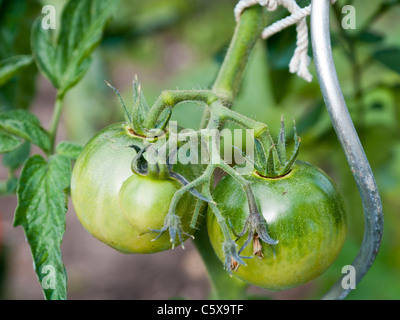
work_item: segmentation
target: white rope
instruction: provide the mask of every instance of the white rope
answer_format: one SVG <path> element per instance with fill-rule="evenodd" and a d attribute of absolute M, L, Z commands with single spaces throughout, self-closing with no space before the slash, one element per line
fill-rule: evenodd
<path fill-rule="evenodd" d="M 266 39 L 275 34 L 292 25 L 297 24 L 296 30 L 297 32 L 297 46 L 289 65 L 289 71 L 296 74 L 310 83 L 312 80 L 312 76 L 309 70 L 309 65 L 311 60 L 307 53 L 309 45 L 308 32 L 308 28 L 306 20 L 306 17 L 310 15 L 311 11 L 311 5 L 304 8 L 299 7 L 295 0 L 240 0 L 234 11 L 236 21 L 239 22 L 241 13 L 248 7 L 258 4 L 265 7 L 270 11 L 274 11 L 280 5 L 286 8 L 291 15 L 283 19 L 276 22 L 262 31 L 262 38 Z M 331 0 L 331 4 L 337 3 L 337 0 Z"/>
<path fill-rule="evenodd" d="M 312 7 L 308 6 L 299 10 L 298 10 L 291 15 L 276 22 L 263 30 L 262 35 L 262 39 L 266 39 L 292 25 L 298 23 L 298 21 L 305 18 L 310 15 L 310 10 L 311 8 Z"/>

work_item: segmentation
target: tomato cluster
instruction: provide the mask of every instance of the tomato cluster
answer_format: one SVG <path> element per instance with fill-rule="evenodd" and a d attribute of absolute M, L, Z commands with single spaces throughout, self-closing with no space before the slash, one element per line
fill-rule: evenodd
<path fill-rule="evenodd" d="M 221 222 L 210 205 L 207 212 L 207 226 L 210 241 L 218 258 L 227 265 L 227 260 L 231 259 L 231 266 L 237 277 L 252 284 L 271 290 L 281 290 L 302 284 L 320 275 L 333 263 L 343 246 L 346 234 L 346 217 L 342 197 L 332 180 L 322 171 L 309 163 L 293 160 L 297 155 L 297 148 L 291 159 L 282 163 L 286 171 L 281 176 L 265 177 L 255 169 L 252 174 L 242 177 L 251 188 L 257 219 L 250 222 L 249 196 L 233 175 L 226 175 L 212 191 L 212 199 L 221 213 L 223 220 L 230 225 L 230 245 L 241 247 L 237 255 L 228 256 L 226 235 L 221 228 Z M 171 249 L 175 244 L 176 236 L 181 243 L 196 231 L 192 221 L 196 200 L 192 192 L 184 193 L 176 206 L 174 216 L 169 214 L 173 197 L 182 186 L 182 182 L 176 176 L 185 177 L 185 181 L 192 181 L 202 173 L 202 167 L 190 164 L 184 165 L 179 163 L 173 166 L 174 175 L 163 177 L 141 174 L 134 169 L 133 161 L 149 142 L 143 137 L 134 134 L 128 124 L 115 124 L 103 130 L 89 142 L 75 164 L 72 177 L 71 192 L 73 204 L 79 219 L 88 232 L 101 241 L 123 253 L 153 253 Z M 238 260 L 248 257 L 245 264 L 235 260 L 236 256 Z M 175 222 L 168 221 L 173 217 Z M 236 238 L 236 244 L 231 240 Z"/>

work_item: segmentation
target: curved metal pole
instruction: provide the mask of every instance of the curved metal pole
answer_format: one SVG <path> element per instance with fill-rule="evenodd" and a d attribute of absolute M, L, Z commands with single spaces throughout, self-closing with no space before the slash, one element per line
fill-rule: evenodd
<path fill-rule="evenodd" d="M 330 0 L 313 0 L 311 12 L 311 30 L 313 53 L 320 85 L 327 109 L 332 121 L 335 130 L 346 156 L 360 193 L 364 209 L 365 221 L 365 230 L 363 242 L 361 248 L 352 264 L 356 271 L 356 283 L 358 283 L 368 271 L 375 259 L 381 244 L 383 229 L 383 214 L 381 200 L 373 174 L 348 111 L 339 82 L 334 64 L 331 47 L 329 22 Z M 325 295 L 322 299 L 344 299 L 352 289 L 343 289 L 341 277 Z"/>

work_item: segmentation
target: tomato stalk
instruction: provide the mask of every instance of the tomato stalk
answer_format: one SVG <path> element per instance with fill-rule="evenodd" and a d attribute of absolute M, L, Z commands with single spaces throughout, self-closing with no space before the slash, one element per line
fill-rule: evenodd
<path fill-rule="evenodd" d="M 53 114 L 49 131 L 50 143 L 50 147 L 48 155 L 50 155 L 54 153 L 57 131 L 61 116 L 63 109 L 64 94 L 57 94 L 56 100 L 54 108 Z"/>
<path fill-rule="evenodd" d="M 159 119 L 163 111 L 167 108 L 173 108 L 178 104 L 184 102 L 193 101 L 198 102 L 202 102 L 208 105 L 218 99 L 214 92 L 207 90 L 168 90 L 164 90 L 161 94 L 155 103 L 150 110 L 147 117 L 143 123 L 143 127 L 150 129 L 156 127 Z"/>
<path fill-rule="evenodd" d="M 203 195 L 212 209 L 222 230 L 225 240 L 223 246 L 225 257 L 225 269 L 230 273 L 241 265 L 245 265 L 244 258 L 240 256 L 240 252 L 245 248 L 238 249 L 234 240 L 232 240 L 230 230 L 226 222 L 218 208 L 212 200 L 210 192 L 213 174 L 216 168 L 220 168 L 232 177 L 242 188 L 245 193 L 248 200 L 249 212 L 249 217 L 242 234 L 243 236 L 248 230 L 250 242 L 254 238 L 259 237 L 267 244 L 275 245 L 278 242 L 270 238 L 266 231 L 266 223 L 260 214 L 256 204 L 254 195 L 249 182 L 240 175 L 221 158 L 219 147 L 215 134 L 215 129 L 219 128 L 224 120 L 236 119 L 241 125 L 252 127 L 256 127 L 261 124 L 246 118 L 243 122 L 248 122 L 247 124 L 243 123 L 238 116 L 234 112 L 223 106 L 218 102 L 214 102 L 210 107 L 211 116 L 206 129 L 203 133 L 203 138 L 207 138 L 209 161 L 209 165 L 200 177 L 187 184 L 176 192 L 171 201 L 168 213 L 165 219 L 163 228 L 159 231 L 159 235 L 156 239 L 160 237 L 168 230 L 169 230 L 171 240 L 175 246 L 176 235 L 181 242 L 182 227 L 179 218 L 175 213 L 179 201 L 185 193 L 199 186 L 203 186 Z M 191 226 L 196 225 L 196 220 L 192 221 Z M 264 133 L 266 131 L 260 129 L 258 132 Z"/>
<path fill-rule="evenodd" d="M 243 265 L 245 264 L 242 258 L 238 253 L 237 246 L 231 238 L 229 228 L 225 220 L 212 199 L 210 192 L 212 176 L 216 168 L 220 168 L 233 176 L 246 191 L 246 193 L 251 194 L 251 190 L 249 185 L 245 179 L 237 175 L 236 171 L 226 164 L 220 157 L 216 141 L 210 135 L 208 138 L 210 163 L 201 176 L 184 186 L 175 193 L 171 201 L 168 214 L 167 215 L 164 222 L 164 227 L 159 231 L 159 235 L 156 239 L 162 236 L 164 232 L 169 231 L 173 245 L 175 245 L 176 235 L 181 242 L 181 235 L 183 232 L 179 217 L 175 213 L 178 203 L 185 193 L 199 186 L 206 186 L 203 188 L 204 196 L 208 199 L 209 204 L 213 209 L 225 237 L 224 247 L 226 255 L 226 261 L 225 268 L 231 273 L 231 261 L 235 261 Z M 209 130 L 213 127 L 219 127 L 220 122 L 217 117 L 214 121 L 210 121 Z M 255 202 L 249 202 L 250 207 L 258 212 L 253 206 L 256 206 Z M 196 221 L 192 221 L 192 225 L 196 225 Z M 249 199 L 254 200 L 254 196 Z"/>
<path fill-rule="evenodd" d="M 206 106 L 201 125 L 201 129 L 219 129 L 222 123 L 226 121 L 231 121 L 244 128 L 254 130 L 255 138 L 268 149 L 272 146 L 273 142 L 266 125 L 248 118 L 230 109 L 234 99 L 238 92 L 249 58 L 262 30 L 262 7 L 255 6 L 245 10 L 236 29 L 227 54 L 211 91 L 164 91 L 151 109 L 143 125 L 146 129 L 155 127 L 160 116 L 164 109 L 173 107 L 180 102 L 191 100 L 204 102 Z M 242 187 L 248 198 L 250 217 L 256 216 L 260 217 L 251 188 L 247 181 L 221 159 L 217 145 L 212 143 L 213 138 L 209 137 L 210 164 L 201 176 L 176 192 L 171 202 L 170 210 L 165 220 L 164 228 L 160 231 L 160 235 L 168 229 L 172 240 L 175 241 L 176 234 L 180 232 L 179 221 L 174 213 L 178 202 L 185 192 L 195 187 L 202 185 L 203 195 L 211 199 L 210 189 L 214 170 L 218 167 L 232 176 Z M 210 275 L 214 296 L 218 298 L 233 297 L 229 294 L 237 293 L 233 298 L 240 298 L 244 291 L 245 286 L 242 282 L 229 280 L 231 290 L 218 290 L 218 284 L 228 276 L 212 266 L 219 264 L 219 263 L 207 238 L 207 234 L 203 232 L 198 235 L 201 239 L 196 239 L 195 243 L 206 264 Z M 236 243 L 231 239 L 230 230 L 226 222 L 215 203 L 208 203 L 213 210 L 225 237 L 224 250 L 226 259 L 225 268 L 231 273 L 231 269 L 236 269 L 239 263 L 245 265 L 243 258 L 239 255 Z M 194 214 L 191 226 L 195 225 L 198 214 Z M 276 243 L 271 239 L 264 239 L 271 243 Z"/>
<path fill-rule="evenodd" d="M 254 47 L 259 38 L 262 30 L 262 7 L 258 6 L 253 6 L 244 11 L 236 28 L 229 48 L 213 87 L 213 91 L 219 96 L 223 98 L 224 104 L 229 106 L 231 105 L 239 90 L 243 75 Z"/>
<path fill-rule="evenodd" d="M 211 299 L 222 300 L 220 299 L 232 300 L 245 299 L 245 292 L 248 285 L 241 280 L 235 277 L 229 277 L 225 270 L 221 267 L 221 263 L 215 254 L 209 239 L 207 228 L 207 223 L 204 219 L 199 229 L 196 233 L 196 237 L 194 243 L 207 269 L 211 287 L 211 293 L 209 297 Z"/>
<path fill-rule="evenodd" d="M 262 7 L 254 6 L 244 11 L 240 21 L 236 28 L 230 47 L 211 91 L 206 90 L 164 91 L 150 110 L 143 124 L 143 128 L 152 129 L 156 126 L 163 111 L 168 108 L 170 110 L 179 103 L 186 101 L 196 101 L 203 102 L 206 106 L 201 125 L 201 129 L 208 129 L 210 133 L 214 129 L 219 129 L 224 122 L 231 121 L 240 126 L 254 131 L 254 137 L 262 146 L 263 150 L 272 150 L 268 153 L 274 165 L 278 160 L 278 152 L 273 148 L 274 143 L 266 125 L 246 117 L 230 109 L 237 94 L 251 53 L 261 33 Z M 164 227 L 159 232 L 158 238 L 168 230 L 170 234 L 171 241 L 175 244 L 176 236 L 180 241 L 183 231 L 179 218 L 175 213 L 176 208 L 179 201 L 185 193 L 197 187 L 202 186 L 203 196 L 209 200 L 208 204 L 212 209 L 224 235 L 225 241 L 223 245 L 223 250 L 225 254 L 225 268 L 230 272 L 237 269 L 239 265 L 245 265 L 244 258 L 239 255 L 244 248 L 238 250 L 238 246 L 231 237 L 231 231 L 217 206 L 212 200 L 210 189 L 213 179 L 213 174 L 216 168 L 220 168 L 231 176 L 242 188 L 248 200 L 249 210 L 249 218 L 241 235 L 248 232 L 250 240 L 258 238 L 269 244 L 276 244 L 277 242 L 269 237 L 266 231 L 266 222 L 259 213 L 253 192 L 249 183 L 224 161 L 219 154 L 219 147 L 215 139 L 210 135 L 208 139 L 208 144 L 210 163 L 201 176 L 179 189 L 172 198 L 169 210 L 164 222 Z M 212 247 L 205 239 L 195 240 L 196 245 L 203 256 L 215 256 Z M 201 205 L 197 205 L 197 212 L 193 217 L 191 225 L 195 226 Z M 215 276 L 211 273 L 210 278 L 214 280 L 222 275 Z M 218 297 L 223 298 L 225 292 L 221 292 Z M 214 272 L 208 266 L 209 272 Z M 243 288 L 242 284 L 238 287 Z"/>
<path fill-rule="evenodd" d="M 230 46 L 219 73 L 213 87 L 213 91 L 220 95 L 225 96 L 225 103 L 230 107 L 234 98 L 237 93 L 250 55 L 260 34 L 261 30 L 262 11 L 260 7 L 253 7 L 245 10 L 242 15 L 240 22 L 237 26 Z M 235 278 L 229 278 L 222 268 L 218 267 L 220 263 L 214 252 L 207 233 L 204 222 L 203 227 L 197 234 L 194 243 L 198 251 L 202 257 L 207 269 L 211 283 L 212 293 L 211 297 L 217 299 L 241 299 L 244 297 L 247 284 Z M 201 124 L 201 129 L 207 126 L 211 111 L 210 108 L 206 107 Z M 267 135 L 261 133 L 269 131 L 266 126 L 254 132 L 261 135 L 264 140 Z M 242 116 L 233 118 L 240 121 L 246 119 Z M 230 116 L 237 116 L 234 112 Z"/>
<path fill-rule="evenodd" d="M 262 30 L 263 14 L 262 8 L 258 6 L 255 6 L 248 8 L 242 13 L 240 21 L 237 25 L 229 47 L 212 89 L 219 96 L 222 103 L 230 108 L 239 90 L 248 61 L 256 43 L 259 38 Z M 201 128 L 206 128 L 209 116 L 210 116 L 208 107 L 206 108 L 201 122 Z"/>

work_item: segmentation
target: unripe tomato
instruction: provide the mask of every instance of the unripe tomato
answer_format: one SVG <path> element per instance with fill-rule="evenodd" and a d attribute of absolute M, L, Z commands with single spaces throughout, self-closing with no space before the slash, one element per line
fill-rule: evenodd
<path fill-rule="evenodd" d="M 157 234 L 148 229 L 161 229 L 163 220 L 168 211 L 170 201 L 174 193 L 180 187 L 178 182 L 171 180 L 161 181 L 137 176 L 131 172 L 131 164 L 136 152 L 132 145 L 144 147 L 143 138 L 133 135 L 127 124 L 114 124 L 104 129 L 93 138 L 85 147 L 78 159 L 73 169 L 71 185 L 71 196 L 74 208 L 80 221 L 87 231 L 99 240 L 123 253 L 152 253 L 170 249 L 171 245 L 168 231 L 155 241 Z M 189 227 L 190 220 L 187 216 L 191 214 L 194 208 L 194 197 L 189 195 L 182 198 L 179 202 L 177 212 L 182 218 L 183 231 L 190 233 L 194 232 Z M 191 166 L 175 165 L 173 169 L 190 179 L 194 179 L 195 169 Z M 127 219 L 123 216 L 120 205 L 120 199 Z M 118 196 L 122 187 L 123 196 Z"/>
<path fill-rule="evenodd" d="M 268 233 L 272 238 L 280 242 L 274 246 L 276 257 L 271 246 L 261 242 L 262 250 L 259 255 L 245 260 L 247 266 L 241 266 L 234 274 L 247 282 L 273 291 L 285 289 L 303 284 L 321 275 L 335 260 L 340 252 L 346 238 L 346 217 L 343 200 L 337 188 L 333 182 L 323 171 L 308 163 L 300 161 L 296 161 L 290 173 L 280 178 L 270 179 L 262 177 L 255 173 L 245 177 L 251 184 L 259 211 L 266 220 Z M 224 217 L 230 219 L 233 228 L 238 234 L 242 229 L 248 213 L 248 205 L 246 196 L 240 186 L 229 176 L 225 176 L 216 187 L 213 193 L 213 197 Z M 209 237 L 215 251 L 220 260 L 224 261 L 222 246 L 224 240 L 221 229 L 212 212 L 209 208 L 207 218 Z M 243 256 L 253 256 L 253 247 L 249 244 L 242 253 Z M 247 234 L 237 241 L 239 246 L 243 245 L 246 239 Z"/>

